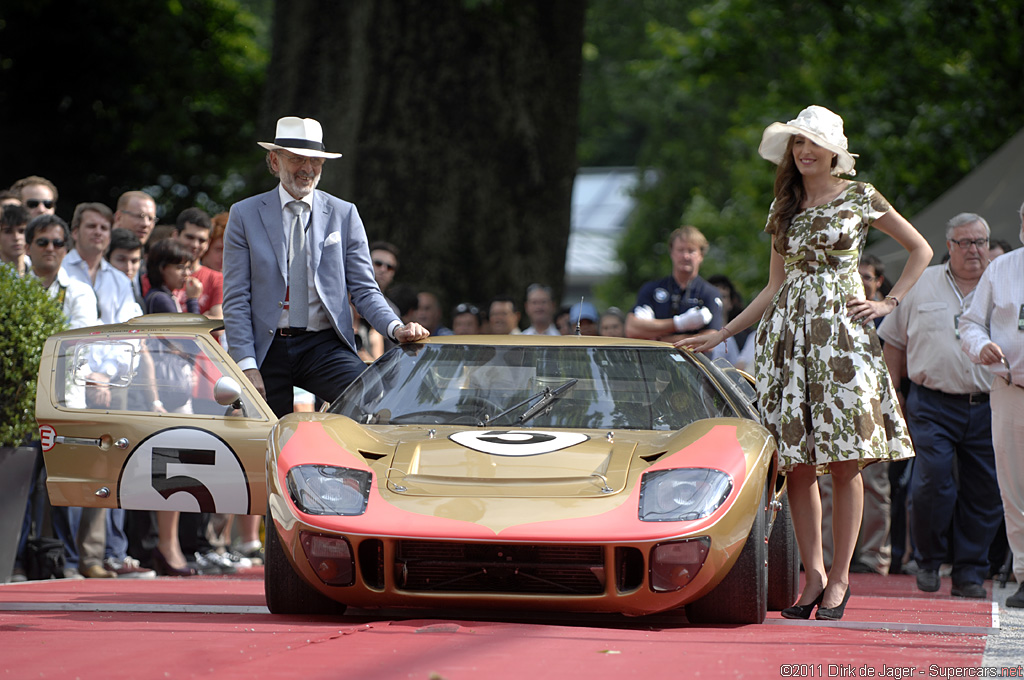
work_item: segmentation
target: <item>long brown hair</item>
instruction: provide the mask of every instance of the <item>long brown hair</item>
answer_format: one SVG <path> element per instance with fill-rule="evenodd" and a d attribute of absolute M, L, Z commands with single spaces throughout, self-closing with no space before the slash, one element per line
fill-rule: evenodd
<path fill-rule="evenodd" d="M 787 230 L 791 220 L 799 210 L 805 195 L 802 177 L 794 161 L 792 151 L 795 135 L 791 135 L 787 143 L 785 152 L 778 165 L 774 187 L 775 200 L 772 212 L 769 219 L 766 231 L 777 237 L 784 235 Z"/>

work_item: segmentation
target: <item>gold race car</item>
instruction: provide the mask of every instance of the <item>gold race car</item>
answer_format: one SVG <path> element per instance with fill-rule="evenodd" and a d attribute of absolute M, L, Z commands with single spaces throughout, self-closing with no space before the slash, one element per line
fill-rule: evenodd
<path fill-rule="evenodd" d="M 761 623 L 768 608 L 783 609 L 797 599 L 797 556 L 774 440 L 757 420 L 749 376 L 663 343 L 603 337 L 451 336 L 394 348 L 370 366 L 335 402 L 316 413 L 295 413 L 278 420 L 213 336 L 218 322 L 186 314 L 144 316 L 125 324 L 66 331 L 48 339 L 40 368 L 37 413 L 53 504 L 266 515 L 265 591 L 269 610 L 282 614 L 341 613 L 346 606 L 515 609 L 650 614 L 684 606 L 693 623 Z"/>

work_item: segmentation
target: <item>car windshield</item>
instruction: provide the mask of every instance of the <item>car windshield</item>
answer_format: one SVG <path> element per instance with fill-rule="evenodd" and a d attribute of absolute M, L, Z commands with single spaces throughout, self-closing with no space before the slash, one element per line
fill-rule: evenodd
<path fill-rule="evenodd" d="M 330 411 L 366 424 L 400 424 L 519 425 L 554 428 L 677 430 L 699 419 L 737 414 L 700 367 L 691 358 L 670 348 L 524 345 L 499 346 L 444 344 L 411 344 L 394 349 L 369 368 L 331 405 Z"/>

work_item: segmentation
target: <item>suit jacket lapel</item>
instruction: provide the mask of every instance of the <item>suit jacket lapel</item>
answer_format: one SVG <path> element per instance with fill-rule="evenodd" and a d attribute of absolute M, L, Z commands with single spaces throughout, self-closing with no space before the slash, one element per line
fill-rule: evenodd
<path fill-rule="evenodd" d="M 314 194 L 311 215 L 311 223 L 307 232 L 307 242 L 311 255 L 311 267 L 315 273 L 320 263 L 324 242 L 327 236 L 326 231 L 331 219 L 332 208 L 323 197 L 322 193 L 318 189 Z"/>
<path fill-rule="evenodd" d="M 271 247 L 278 262 L 282 277 L 287 281 L 287 244 L 284 237 L 284 226 L 282 222 L 282 208 L 277 187 L 263 195 L 263 205 L 258 210 Z"/>

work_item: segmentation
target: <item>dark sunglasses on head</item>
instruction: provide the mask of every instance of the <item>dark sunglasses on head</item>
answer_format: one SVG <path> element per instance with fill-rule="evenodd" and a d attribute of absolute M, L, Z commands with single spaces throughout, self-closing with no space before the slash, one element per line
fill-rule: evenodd
<path fill-rule="evenodd" d="M 372 262 L 374 266 L 379 267 L 383 267 L 390 271 L 396 271 L 396 266 L 386 262 L 380 260 L 374 259 Z"/>
<path fill-rule="evenodd" d="M 45 248 L 52 243 L 55 248 L 64 248 L 66 243 L 64 239 L 54 238 L 56 239 L 38 238 L 33 242 L 40 248 Z"/>
<path fill-rule="evenodd" d="M 46 209 L 50 209 L 54 207 L 55 203 L 53 200 L 45 199 L 27 199 L 25 202 L 26 207 L 30 209 L 36 209 L 41 203 Z"/>
<path fill-rule="evenodd" d="M 469 304 L 465 303 L 461 303 L 454 308 L 454 314 L 455 316 L 466 313 L 469 313 L 475 316 L 479 315 L 479 310 L 476 306 Z"/>

